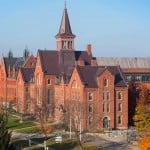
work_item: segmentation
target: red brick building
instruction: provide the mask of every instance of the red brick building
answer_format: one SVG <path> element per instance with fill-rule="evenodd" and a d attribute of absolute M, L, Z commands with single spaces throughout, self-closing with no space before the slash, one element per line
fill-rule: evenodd
<path fill-rule="evenodd" d="M 99 128 L 126 128 L 128 124 L 128 89 L 122 72 L 119 66 L 98 66 L 96 59 L 92 55 L 92 50 L 91 45 L 87 45 L 86 51 L 79 51 L 75 50 L 74 43 L 75 36 L 72 32 L 66 7 L 63 12 L 62 18 L 58 34 L 55 36 L 56 40 L 56 50 L 38 50 L 37 57 L 31 56 L 25 61 L 22 62 L 18 69 L 15 61 L 7 61 L 3 58 L 0 70 L 1 74 L 1 94 L 0 92 L 1 99 L 12 100 L 12 102 L 16 103 L 16 109 L 21 113 L 35 113 L 35 107 L 43 107 L 43 103 L 48 110 L 49 116 L 52 116 L 55 120 L 68 121 L 70 116 L 72 120 L 76 121 L 80 119 L 80 124 L 82 124 L 82 129 Z M 10 83 L 9 76 L 13 77 Z M 12 92 L 8 91 L 13 87 Z"/>
<path fill-rule="evenodd" d="M 35 59 L 32 54 L 26 61 L 24 57 L 2 57 L 2 59 L 0 69 L 0 101 L 3 102 L 7 102 L 8 106 L 15 105 L 16 105 L 17 93 L 16 94 L 17 85 L 16 81 L 18 74 L 19 70 L 22 66 L 27 67 L 25 66 L 31 67 L 35 66 L 36 59 Z"/>
<path fill-rule="evenodd" d="M 63 118 L 63 114 L 69 114 L 66 116 L 72 117 L 73 121 L 77 123 L 80 114 L 80 122 L 82 125 L 83 129 L 110 128 L 126 128 L 128 124 L 128 89 L 121 71 L 118 66 L 112 67 L 85 66 L 77 66 L 74 70 L 72 74 L 71 78 L 69 82 L 66 86 L 63 86 L 63 80 L 60 85 L 56 86 L 57 92 L 55 95 L 58 108 L 57 108 L 55 117 L 59 120 Z M 72 109 L 76 108 L 77 110 Z"/>

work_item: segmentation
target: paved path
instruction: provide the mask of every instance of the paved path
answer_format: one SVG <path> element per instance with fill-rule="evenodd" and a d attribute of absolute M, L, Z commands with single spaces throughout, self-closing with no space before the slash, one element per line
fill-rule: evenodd
<path fill-rule="evenodd" d="M 132 142 L 128 142 L 127 140 L 127 136 L 123 135 L 111 137 L 109 135 L 103 134 L 98 134 L 98 137 L 97 135 L 93 137 L 94 136 L 89 136 L 87 139 L 89 143 L 95 144 L 98 147 L 103 147 L 104 149 L 105 150 L 138 150 L 137 146 Z M 28 139 L 30 137 L 34 138 L 33 137 L 39 138 L 37 137 L 43 137 L 39 134 L 31 134 L 13 133 L 12 138 L 15 139 Z"/>
<path fill-rule="evenodd" d="M 90 143 L 92 143 L 96 145 L 98 146 L 96 147 L 103 147 L 104 149 L 105 150 L 138 150 L 137 146 L 136 146 L 135 142 L 131 141 L 133 142 L 127 141 L 127 137 L 125 136 L 121 136 L 111 137 L 107 135 L 101 134 L 100 135 L 95 137 L 96 138 L 91 139 Z"/>

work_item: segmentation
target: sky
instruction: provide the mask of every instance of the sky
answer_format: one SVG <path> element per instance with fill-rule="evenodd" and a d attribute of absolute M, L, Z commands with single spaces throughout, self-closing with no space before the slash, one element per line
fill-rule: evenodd
<path fill-rule="evenodd" d="M 92 50 L 93 56 L 98 57 L 150 57 L 150 0 L 66 0 L 66 4 L 71 26 L 72 32 L 76 35 L 75 42 L 75 50 L 85 50 L 87 44 L 92 44 Z M 14 57 L 23 56 L 23 50 L 27 47 L 33 55 L 37 56 L 37 50 L 39 49 L 56 50 L 56 43 L 55 36 L 58 32 L 64 7 L 65 0 L 0 0 L 0 56 L 7 56 L 10 49 L 13 53 Z"/>

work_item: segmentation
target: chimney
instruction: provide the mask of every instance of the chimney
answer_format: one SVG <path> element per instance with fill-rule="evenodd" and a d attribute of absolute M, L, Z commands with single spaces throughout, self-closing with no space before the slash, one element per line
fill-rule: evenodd
<path fill-rule="evenodd" d="M 84 60 L 78 60 L 77 62 L 78 66 L 84 66 Z"/>
<path fill-rule="evenodd" d="M 97 62 L 96 59 L 92 59 L 91 62 L 91 66 L 97 66 Z"/>
<path fill-rule="evenodd" d="M 91 44 L 87 44 L 86 47 L 86 49 L 89 55 L 93 54 L 92 53 L 92 45 Z"/>

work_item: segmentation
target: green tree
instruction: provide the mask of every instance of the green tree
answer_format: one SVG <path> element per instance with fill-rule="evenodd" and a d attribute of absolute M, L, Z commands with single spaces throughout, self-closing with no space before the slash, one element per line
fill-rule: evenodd
<path fill-rule="evenodd" d="M 9 60 L 10 59 L 13 58 L 13 54 L 12 50 L 9 50 L 8 55 Z"/>
<path fill-rule="evenodd" d="M 11 137 L 11 132 L 9 131 L 7 126 L 8 118 L 7 112 L 5 111 L 4 107 L 1 106 L 0 109 L 0 148 L 1 150 L 5 150 L 8 149 L 9 144 Z"/>
<path fill-rule="evenodd" d="M 23 56 L 26 60 L 28 58 L 29 54 L 30 53 L 28 48 L 26 47 L 23 52 Z"/>

